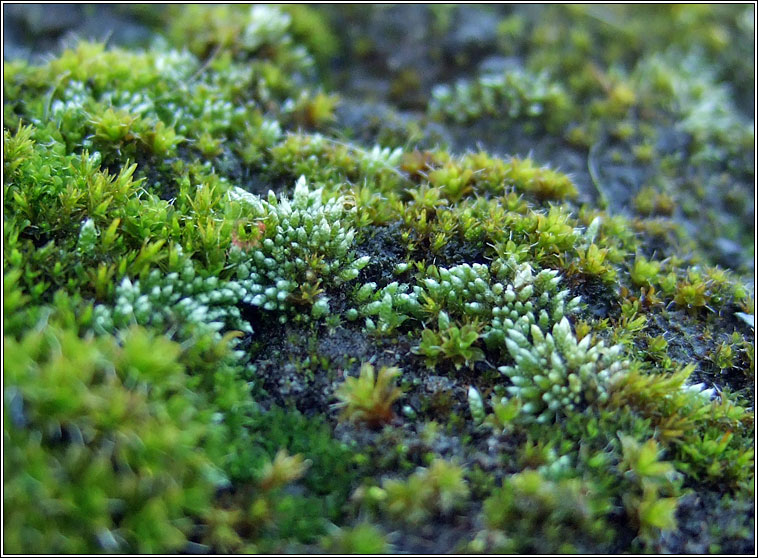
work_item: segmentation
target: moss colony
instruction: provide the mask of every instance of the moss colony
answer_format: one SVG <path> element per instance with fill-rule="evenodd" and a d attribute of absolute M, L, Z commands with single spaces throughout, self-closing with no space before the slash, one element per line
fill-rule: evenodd
<path fill-rule="evenodd" d="M 139 8 L 162 32 L 146 51 L 82 41 L 40 62 L 4 62 L 4 551 L 12 553 L 169 552 L 669 552 L 752 553 L 754 543 L 753 118 L 753 6 L 469 6 L 279 7 L 232 5 Z"/>

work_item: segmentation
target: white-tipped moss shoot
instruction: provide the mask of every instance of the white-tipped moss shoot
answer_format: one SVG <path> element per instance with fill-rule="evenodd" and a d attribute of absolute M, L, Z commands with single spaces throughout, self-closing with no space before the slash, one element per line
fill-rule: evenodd
<path fill-rule="evenodd" d="M 126 328 L 133 324 L 148 325 L 177 334 L 181 340 L 209 333 L 220 340 L 222 329 L 236 330 L 251 333 L 253 329 L 249 322 L 242 318 L 238 304 L 246 297 L 246 293 L 256 284 L 252 275 L 241 281 L 220 281 L 216 276 L 202 277 L 197 274 L 191 260 L 185 259 L 181 272 L 162 273 L 159 269 L 154 270 L 143 280 L 131 280 L 125 277 L 116 288 L 115 305 L 97 305 L 94 310 L 94 329 L 99 332 L 111 332 Z"/>
<path fill-rule="evenodd" d="M 369 261 L 368 256 L 356 257 L 352 251 L 355 233 L 351 225 L 354 217 L 354 209 L 344 197 L 333 197 L 324 203 L 322 189 L 311 189 L 302 175 L 296 182 L 291 201 L 284 194 L 278 197 L 270 191 L 266 200 L 237 190 L 233 191 L 232 198 L 249 203 L 256 218 L 260 219 L 265 233 L 259 245 L 234 258 L 236 262 L 248 258 L 248 264 L 244 269 L 255 275 L 255 281 L 249 288 L 245 301 L 269 311 L 276 311 L 282 323 L 299 307 L 311 308 L 310 314 L 316 319 L 328 314 L 329 308 L 324 289 L 330 286 L 338 286 L 355 279 Z"/>
<path fill-rule="evenodd" d="M 511 329 L 505 342 L 509 353 L 515 361 L 514 365 L 500 367 L 500 371 L 511 379 L 512 385 L 507 388 L 509 392 L 523 401 L 522 412 L 534 416 L 537 422 L 546 423 L 571 413 L 586 404 L 598 403 L 602 404 L 608 402 L 610 382 L 619 374 L 625 374 L 629 363 L 621 358 L 622 345 L 606 347 L 602 341 L 592 345 L 590 336 L 586 336 L 578 343 L 567 319 L 563 318 L 560 322 L 554 325 L 551 333 L 544 334 L 536 324 L 530 327 L 531 340 L 516 329 Z"/>

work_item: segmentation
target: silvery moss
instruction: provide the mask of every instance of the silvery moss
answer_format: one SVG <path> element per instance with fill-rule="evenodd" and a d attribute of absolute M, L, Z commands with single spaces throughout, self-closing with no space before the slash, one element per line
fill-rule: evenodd
<path fill-rule="evenodd" d="M 324 202 L 322 188 L 310 190 L 304 177 L 300 177 L 295 186 L 291 202 L 284 194 L 278 198 L 272 191 L 265 200 L 236 191 L 231 192 L 232 196 L 247 201 L 251 207 L 253 218 L 259 219 L 264 233 L 258 246 L 246 250 L 247 262 L 241 262 L 236 275 L 242 280 L 254 280 L 246 301 L 265 310 L 279 312 L 279 321 L 287 321 L 287 314 L 299 307 L 309 311 L 314 318 L 319 318 L 329 313 L 328 296 L 322 292 L 328 287 L 338 286 L 355 279 L 369 260 L 368 256 L 355 257 L 352 251 L 355 231 L 352 227 L 354 209 L 344 197 L 333 197 Z"/>
<path fill-rule="evenodd" d="M 438 118 L 443 117 L 459 123 L 469 122 L 492 115 L 504 116 L 511 120 L 524 119 L 534 119 L 542 122 L 551 130 L 559 129 L 568 119 L 567 111 L 571 108 L 571 103 L 563 84 L 550 79 L 546 72 L 536 73 L 520 68 L 482 75 L 473 80 L 459 80 L 453 85 L 441 84 L 434 88 L 429 106 L 429 113 Z"/>
<path fill-rule="evenodd" d="M 518 264 L 513 258 L 506 260 L 498 259 L 489 266 L 481 264 L 463 264 L 447 269 L 441 267 L 435 275 L 424 280 L 424 298 L 429 309 L 443 309 L 456 319 L 480 320 L 484 327 L 482 336 L 488 347 L 495 348 L 502 346 L 509 331 L 516 330 L 526 335 L 532 325 L 536 324 L 545 331 L 577 308 L 580 302 L 578 296 L 566 302 L 570 293 L 566 290 L 559 290 L 560 280 L 557 270 L 544 269 L 535 273 L 529 263 Z"/>
<path fill-rule="evenodd" d="M 651 103 L 665 104 L 672 93 L 677 102 L 671 107 L 678 112 L 677 128 L 690 135 L 693 141 L 694 160 L 714 162 L 731 158 L 730 164 L 735 171 L 742 170 L 739 165 L 744 163 L 743 155 L 754 139 L 753 124 L 746 120 L 735 105 L 730 89 L 716 78 L 717 68 L 704 67 L 698 57 L 692 54 L 683 57 L 680 52 L 671 48 L 662 53 L 657 53 L 639 62 L 632 76 Z"/>
<path fill-rule="evenodd" d="M 609 389 L 615 375 L 624 373 L 629 364 L 620 358 L 622 347 L 618 345 L 606 348 L 602 341 L 592 344 L 589 335 L 577 342 L 566 317 L 552 327 L 552 333 L 545 334 L 536 324 L 530 326 L 531 340 L 516 329 L 510 329 L 505 343 L 510 354 L 515 361 L 514 365 L 500 367 L 500 371 L 510 378 L 513 385 L 507 388 L 512 395 L 521 399 L 523 403 L 522 411 L 528 415 L 533 415 L 536 421 L 541 423 L 550 422 L 569 413 L 581 409 L 583 405 L 608 403 Z"/>
<path fill-rule="evenodd" d="M 163 331 L 174 333 L 181 339 L 212 333 L 215 338 L 220 339 L 222 329 L 230 329 L 253 333 L 253 327 L 241 317 L 239 303 L 247 297 L 249 292 L 259 287 L 253 276 L 241 281 L 221 281 L 215 276 L 203 277 L 197 274 L 191 260 L 186 259 L 179 272 L 165 273 L 157 269 L 152 270 L 144 280 L 124 278 L 116 288 L 114 306 L 98 305 L 94 311 L 94 328 L 100 332 L 111 332 L 126 328 L 132 324 L 149 325 Z"/>
<path fill-rule="evenodd" d="M 528 263 L 518 264 L 512 257 L 507 260 L 498 259 L 489 266 L 481 264 L 462 264 L 448 269 L 429 267 L 415 286 L 395 281 L 377 291 L 374 282 L 364 284 L 354 292 L 354 300 L 358 305 L 357 309 L 350 309 L 347 315 L 348 319 L 356 319 L 359 315 L 365 317 L 365 330 L 376 335 L 390 335 L 403 325 L 411 328 L 432 319 L 438 324 L 437 330 L 425 329 L 421 332 L 421 342 L 413 351 L 425 357 L 427 365 L 432 367 L 440 360 L 451 360 L 457 369 L 464 364 L 472 367 L 476 362 L 484 359 L 484 353 L 478 345 L 480 336 L 489 349 L 501 351 L 509 331 L 513 330 L 528 333 L 531 326 L 536 324 L 546 331 L 578 307 L 580 301 L 578 297 L 566 302 L 568 290 L 559 290 L 560 279 L 556 270 L 542 270 L 535 274 Z M 408 265 L 400 265 L 395 269 L 401 273 L 408 270 Z"/>
<path fill-rule="evenodd" d="M 486 528 L 468 546 L 474 552 L 513 553 L 541 553 L 549 549 L 556 549 L 563 553 L 580 553 L 587 548 L 607 548 L 613 538 L 613 533 L 604 516 L 610 503 L 597 495 L 597 490 L 591 483 L 577 479 L 565 479 L 555 482 L 534 470 L 527 470 L 508 477 L 484 502 L 482 514 Z M 552 526 L 549 530 L 539 527 L 545 520 Z"/>

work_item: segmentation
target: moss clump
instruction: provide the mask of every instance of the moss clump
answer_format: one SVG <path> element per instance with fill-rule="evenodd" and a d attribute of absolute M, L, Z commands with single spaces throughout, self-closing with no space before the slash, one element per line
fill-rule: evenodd
<path fill-rule="evenodd" d="M 144 52 L 83 41 L 38 63 L 4 63 L 4 249 L 5 550 L 12 552 L 465 552 L 712 552 L 751 549 L 754 446 L 754 295 L 747 280 L 753 164 L 747 151 L 753 134 L 738 95 L 750 87 L 744 47 L 750 19 L 744 7 L 515 7 L 374 7 L 370 26 L 348 9 L 262 6 L 177 6 L 158 11 L 168 27 Z M 412 101 L 416 114 L 395 110 L 356 98 L 363 78 L 380 98 Z M 331 72 L 347 61 L 356 69 L 346 83 Z M 702 522 L 724 529 L 692 536 Z M 340 82 L 344 98 L 327 90 Z M 344 43 L 359 30 L 361 44 Z"/>
<path fill-rule="evenodd" d="M 340 401 L 333 406 L 343 409 L 342 415 L 350 420 L 361 421 L 374 425 L 378 425 L 391 421 L 394 416 L 391 405 L 402 396 L 402 391 L 394 384 L 396 377 L 402 373 L 397 367 L 383 367 L 376 373 L 372 364 L 364 364 L 361 368 L 359 379 L 348 377 L 343 385 L 334 394 Z"/>
<path fill-rule="evenodd" d="M 592 499 L 593 490 L 576 479 L 553 482 L 544 478 L 537 471 L 526 471 L 512 476 L 484 502 L 484 510 L 488 531 L 480 534 L 470 547 L 479 551 L 500 552 L 528 552 L 538 553 L 547 550 L 568 554 L 581 552 L 586 548 L 601 548 L 608 544 L 612 537 L 612 532 L 602 519 L 605 505 L 600 499 Z"/>
<path fill-rule="evenodd" d="M 151 552 L 181 548 L 193 525 L 189 517 L 202 512 L 220 475 L 206 452 L 198 452 L 215 428 L 203 394 L 186 388 L 192 383 L 180 358 L 180 345 L 141 329 L 124 330 L 120 345 L 115 338 L 80 339 L 75 332 L 48 325 L 39 331 L 26 333 L 20 340 L 5 337 L 6 418 L 8 425 L 5 433 L 7 477 L 5 503 L 10 508 L 5 520 L 9 535 L 5 544 L 8 552 L 85 552 L 90 550 Z"/>
<path fill-rule="evenodd" d="M 407 524 L 419 525 L 438 515 L 448 515 L 464 506 L 469 494 L 469 490 L 460 466 L 438 459 L 432 462 L 428 468 L 420 468 L 404 481 L 386 478 L 381 487 L 371 487 L 366 490 L 365 497 L 368 507 L 375 506 L 395 519 Z"/>
<path fill-rule="evenodd" d="M 319 318 L 329 313 L 328 298 L 320 293 L 330 286 L 337 286 L 355 279 L 369 261 L 368 257 L 354 258 L 351 250 L 355 232 L 350 226 L 355 212 L 347 208 L 348 201 L 340 196 L 322 204 L 322 189 L 310 192 L 302 176 L 296 183 L 292 201 L 282 198 L 278 201 L 271 191 L 267 201 L 259 200 L 243 191 L 231 193 L 233 197 L 250 202 L 250 217 L 257 220 L 263 233 L 258 241 L 248 247 L 243 246 L 244 255 L 238 257 L 242 263 L 238 269 L 238 276 L 253 283 L 249 289 L 249 303 L 271 311 L 281 311 L 280 320 L 287 320 L 283 312 L 299 306 Z"/>

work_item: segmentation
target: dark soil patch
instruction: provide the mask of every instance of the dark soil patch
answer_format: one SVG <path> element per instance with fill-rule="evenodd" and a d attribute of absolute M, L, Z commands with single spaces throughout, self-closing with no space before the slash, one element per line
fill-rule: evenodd
<path fill-rule="evenodd" d="M 382 288 L 395 280 L 394 270 L 397 265 L 405 260 L 406 252 L 401 240 L 402 228 L 402 223 L 393 223 L 388 225 L 372 227 L 362 241 L 355 250 L 358 257 L 368 256 L 371 258 L 369 264 L 362 269 L 357 279 L 357 284 L 364 284 L 368 282 L 375 282 L 378 288 Z"/>

